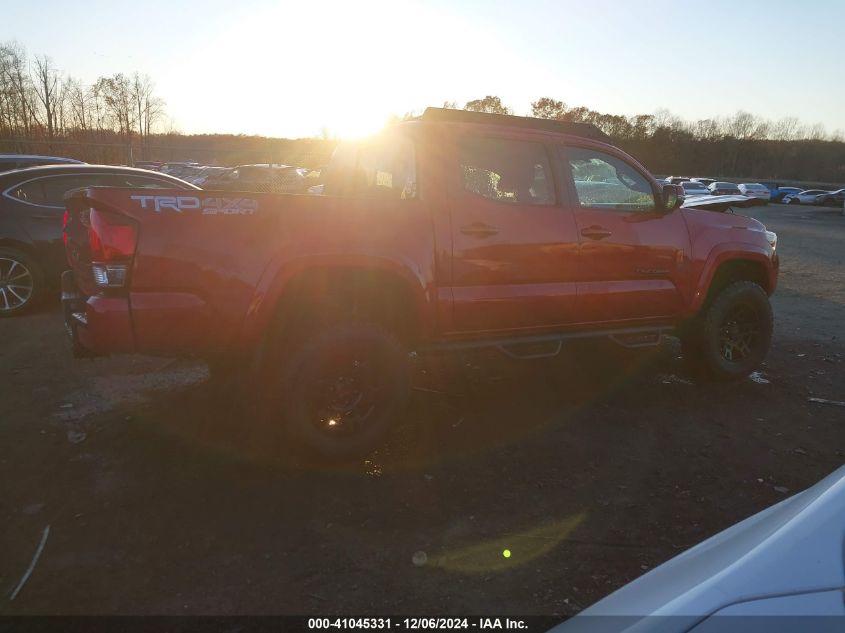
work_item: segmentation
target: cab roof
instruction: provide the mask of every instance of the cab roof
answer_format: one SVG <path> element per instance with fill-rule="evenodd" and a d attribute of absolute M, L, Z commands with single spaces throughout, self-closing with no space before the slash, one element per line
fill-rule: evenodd
<path fill-rule="evenodd" d="M 589 123 L 562 121 L 529 117 L 486 113 L 444 108 L 428 107 L 419 119 L 425 122 L 470 124 L 479 125 L 509 127 L 550 132 L 585 138 L 609 144 L 611 139 L 596 126 Z"/>

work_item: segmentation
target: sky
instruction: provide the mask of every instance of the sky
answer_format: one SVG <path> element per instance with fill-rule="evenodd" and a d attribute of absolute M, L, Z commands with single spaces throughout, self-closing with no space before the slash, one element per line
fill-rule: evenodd
<path fill-rule="evenodd" d="M 390 116 L 452 101 L 459 103 L 495 94 L 518 114 L 530 114 L 531 102 L 545 96 L 608 113 L 629 115 L 666 109 L 687 120 L 730 115 L 741 109 L 771 119 L 795 115 L 805 124 L 823 123 L 828 132 L 845 129 L 845 73 L 842 29 L 845 22 L 845 0 L 720 0 L 696 1 L 446 0 L 145 0 L 133 4 L 109 0 L 4 2 L 0 41 L 17 40 L 31 56 L 47 54 L 62 71 L 88 82 L 116 72 L 149 74 L 174 126 L 183 133 L 228 133 L 291 137 L 330 135 L 353 136 L 375 131 Z"/>

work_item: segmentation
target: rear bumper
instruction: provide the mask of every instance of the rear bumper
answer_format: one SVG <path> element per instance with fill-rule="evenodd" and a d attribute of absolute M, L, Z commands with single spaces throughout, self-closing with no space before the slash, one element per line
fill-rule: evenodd
<path fill-rule="evenodd" d="M 135 343 L 132 325 L 129 302 L 127 298 L 98 296 L 87 297 L 79 289 L 71 271 L 65 271 L 62 275 L 62 303 L 66 330 L 74 357 L 88 357 L 135 351 Z"/>

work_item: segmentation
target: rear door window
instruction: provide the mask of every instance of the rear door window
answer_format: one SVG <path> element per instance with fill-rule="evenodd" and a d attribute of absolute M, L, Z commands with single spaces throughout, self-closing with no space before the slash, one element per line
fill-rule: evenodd
<path fill-rule="evenodd" d="M 460 175 L 464 191 L 504 204 L 521 205 L 555 205 L 555 198 L 553 180 L 547 154 L 543 145 L 535 142 L 487 137 L 466 137 L 460 142 L 459 151 Z"/>

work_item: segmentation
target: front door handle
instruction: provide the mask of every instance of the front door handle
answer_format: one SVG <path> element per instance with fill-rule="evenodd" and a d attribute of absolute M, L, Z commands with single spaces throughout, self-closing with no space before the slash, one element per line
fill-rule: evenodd
<path fill-rule="evenodd" d="M 594 226 L 587 227 L 581 230 L 581 235 L 590 239 L 597 240 L 603 239 L 611 236 L 612 232 L 604 227 L 594 225 Z"/>
<path fill-rule="evenodd" d="M 474 222 L 474 223 L 462 226 L 460 229 L 461 233 L 478 237 L 487 237 L 498 234 L 498 229 L 494 226 L 479 222 Z"/>

